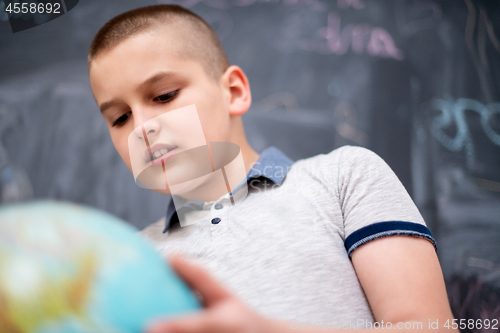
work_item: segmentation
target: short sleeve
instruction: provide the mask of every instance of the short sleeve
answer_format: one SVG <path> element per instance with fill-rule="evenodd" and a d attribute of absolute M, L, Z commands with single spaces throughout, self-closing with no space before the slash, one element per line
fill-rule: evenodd
<path fill-rule="evenodd" d="M 437 251 L 436 243 L 431 232 L 427 227 L 419 211 L 408 193 L 396 175 L 383 159 L 373 152 L 365 148 L 345 145 L 340 153 L 338 169 L 338 188 L 339 200 L 344 220 L 344 226 L 345 238 L 344 243 L 349 257 L 356 248 L 372 240 L 393 235 L 405 235 L 423 238 L 429 240 Z"/>

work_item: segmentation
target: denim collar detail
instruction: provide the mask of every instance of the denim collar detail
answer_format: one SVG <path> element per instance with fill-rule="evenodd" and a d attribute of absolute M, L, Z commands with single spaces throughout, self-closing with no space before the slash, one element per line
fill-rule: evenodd
<path fill-rule="evenodd" d="M 278 149 L 272 146 L 264 150 L 260 156 L 259 160 L 255 164 L 247 175 L 247 181 L 253 178 L 264 177 L 272 181 L 276 184 L 281 185 L 287 173 L 290 166 L 292 165 L 293 161 L 289 158 L 282 152 Z"/>
<path fill-rule="evenodd" d="M 262 177 L 266 178 L 278 185 L 282 184 L 290 167 L 294 162 L 276 147 L 271 146 L 263 151 L 260 155 L 259 159 L 253 166 L 247 175 L 247 182 L 252 179 Z M 187 200 L 180 198 L 178 198 L 182 204 L 179 210 L 187 211 L 192 210 L 199 210 L 203 209 L 204 201 L 196 200 Z M 164 227 L 163 234 L 167 231 L 176 212 L 176 208 L 172 199 L 167 207 L 165 229 Z"/>

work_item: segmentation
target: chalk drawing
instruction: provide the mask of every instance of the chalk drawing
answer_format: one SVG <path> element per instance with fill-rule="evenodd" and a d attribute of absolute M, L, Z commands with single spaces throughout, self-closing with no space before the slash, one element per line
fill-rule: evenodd
<path fill-rule="evenodd" d="M 461 98 L 453 102 L 440 99 L 433 99 L 431 104 L 434 109 L 441 111 L 441 114 L 435 117 L 432 122 L 431 128 L 433 136 L 447 149 L 454 152 L 458 152 L 465 150 L 466 157 L 468 165 L 472 165 L 475 160 L 475 150 L 472 138 L 465 116 L 465 111 L 472 111 L 479 114 L 482 128 L 487 137 L 496 145 L 500 147 L 500 134 L 493 129 L 490 122 L 495 115 L 500 115 L 500 103 L 494 103 L 485 105 L 475 100 L 466 98 Z M 456 133 L 455 137 L 451 137 L 444 132 L 445 129 L 450 128 L 450 126 L 456 126 Z"/>
<path fill-rule="evenodd" d="M 351 48 L 354 53 L 359 54 L 366 52 L 370 55 L 375 56 L 402 60 L 404 56 L 403 52 L 397 48 L 390 34 L 384 29 L 380 27 L 376 27 L 366 24 L 350 24 L 341 29 L 341 19 L 339 14 L 335 12 L 328 13 L 327 26 L 319 29 L 315 36 L 309 39 L 303 39 L 298 41 L 298 47 L 304 50 L 315 52 L 322 54 L 345 54 Z"/>

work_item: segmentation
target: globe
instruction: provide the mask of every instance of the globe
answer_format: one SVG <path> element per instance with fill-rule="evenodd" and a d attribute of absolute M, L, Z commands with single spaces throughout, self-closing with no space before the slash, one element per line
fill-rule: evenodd
<path fill-rule="evenodd" d="M 94 332 L 99 333 L 132 332 L 142 332 L 151 319 L 171 317 L 200 309 L 200 303 L 187 286 L 180 280 L 166 262 L 131 226 L 104 212 L 74 204 L 48 201 L 35 202 L 0 206 L 0 332 L 41 333 Z"/>

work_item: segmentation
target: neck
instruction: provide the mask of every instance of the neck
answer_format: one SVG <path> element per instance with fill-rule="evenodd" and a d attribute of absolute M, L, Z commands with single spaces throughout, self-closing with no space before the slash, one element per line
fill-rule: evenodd
<path fill-rule="evenodd" d="M 246 173 L 248 173 L 252 167 L 258 160 L 260 156 L 255 152 L 249 144 L 246 138 L 245 132 L 241 118 L 242 117 L 235 117 L 232 121 L 232 128 L 235 129 L 235 136 L 234 134 L 232 142 L 236 143 L 240 147 L 243 157 L 245 165 Z"/>
<path fill-rule="evenodd" d="M 238 169 L 225 168 L 227 178 L 230 178 L 238 183 L 246 179 L 246 176 L 253 166 L 259 159 L 259 155 L 252 148 L 247 141 L 244 131 L 240 116 L 236 119 L 233 119 L 234 122 L 232 128 L 235 135 L 231 135 L 230 142 L 237 144 L 239 146 L 242 155 L 245 172 L 243 173 L 240 167 L 235 167 Z M 228 192 L 226 185 L 221 183 L 221 178 L 215 176 L 210 178 L 205 182 L 192 191 L 180 195 L 187 200 L 200 200 L 208 202 L 217 200 Z M 230 183 L 235 184 L 231 180 Z"/>

